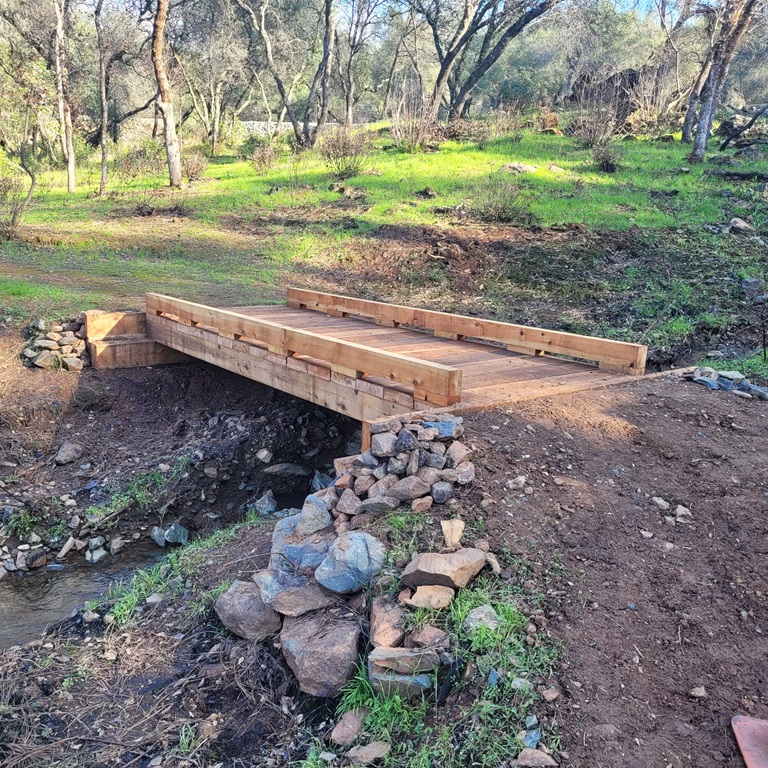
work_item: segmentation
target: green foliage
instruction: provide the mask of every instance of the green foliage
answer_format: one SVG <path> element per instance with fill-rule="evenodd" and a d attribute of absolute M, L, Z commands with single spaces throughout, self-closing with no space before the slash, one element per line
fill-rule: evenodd
<path fill-rule="evenodd" d="M 25 508 L 21 508 L 13 511 L 6 525 L 8 533 L 15 536 L 20 539 L 25 539 L 35 526 L 41 522 L 39 517 L 35 516 L 31 511 Z"/>

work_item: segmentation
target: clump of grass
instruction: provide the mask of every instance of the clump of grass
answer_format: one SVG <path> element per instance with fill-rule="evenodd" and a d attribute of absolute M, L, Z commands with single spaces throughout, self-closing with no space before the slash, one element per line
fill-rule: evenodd
<path fill-rule="evenodd" d="M 522 225 L 530 225 L 536 222 L 536 217 L 531 210 L 529 200 L 516 183 L 504 177 L 497 175 L 491 175 L 479 181 L 472 188 L 469 200 L 469 206 L 472 212 L 482 221 L 493 223 L 502 223 Z"/>

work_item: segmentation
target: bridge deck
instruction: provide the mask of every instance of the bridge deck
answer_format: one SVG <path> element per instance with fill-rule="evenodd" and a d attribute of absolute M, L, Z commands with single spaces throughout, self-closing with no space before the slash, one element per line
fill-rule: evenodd
<path fill-rule="evenodd" d="M 365 422 L 396 414 L 450 407 L 454 412 L 508 404 L 537 397 L 610 385 L 644 373 L 646 348 L 640 345 L 296 289 L 288 289 L 287 305 L 217 308 L 156 294 L 147 294 L 147 313 L 88 313 L 86 326 L 92 359 L 97 367 L 123 367 L 171 362 L 190 357 L 200 359 Z"/>
<path fill-rule="evenodd" d="M 569 392 L 614 383 L 622 375 L 603 371 L 593 365 L 553 357 L 537 356 L 509 351 L 499 346 L 437 337 L 430 333 L 414 329 L 384 327 L 359 318 L 330 316 L 318 311 L 277 306 L 231 307 L 235 312 L 342 340 L 359 343 L 396 354 L 453 367 L 461 370 L 461 399 L 451 410 L 471 410 L 544 396 L 557 392 Z M 414 388 L 368 375 L 369 380 L 393 390 L 412 395 Z M 417 402 L 413 409 L 434 408 L 432 404 L 425 402 L 421 407 Z M 315 364 L 323 363 L 315 358 Z"/>

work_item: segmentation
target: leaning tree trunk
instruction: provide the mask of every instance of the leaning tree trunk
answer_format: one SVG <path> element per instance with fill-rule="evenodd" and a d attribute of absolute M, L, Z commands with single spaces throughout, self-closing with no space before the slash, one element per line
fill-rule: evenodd
<path fill-rule="evenodd" d="M 158 86 L 159 96 L 156 104 L 157 110 L 163 121 L 166 152 L 170 183 L 171 188 L 182 188 L 182 172 L 180 147 L 178 141 L 170 81 L 168 77 L 164 48 L 164 34 L 168 11 L 169 0 L 158 0 L 156 13 L 153 26 L 152 49 L 152 61 Z"/>

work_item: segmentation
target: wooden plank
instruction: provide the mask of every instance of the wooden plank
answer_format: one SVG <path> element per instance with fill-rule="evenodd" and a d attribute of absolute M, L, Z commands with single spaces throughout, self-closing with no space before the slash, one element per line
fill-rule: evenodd
<path fill-rule="evenodd" d="M 88 342 L 88 348 L 93 366 L 98 369 L 116 369 L 190 362 L 190 358 L 185 354 L 157 343 L 153 340 L 139 337 L 130 338 L 126 337 L 121 339 L 103 339 Z"/>
<path fill-rule="evenodd" d="M 641 345 L 477 318 L 383 303 L 324 293 L 292 288 L 287 288 L 287 304 L 292 307 L 314 309 L 324 311 L 345 312 L 371 318 L 389 320 L 445 333 L 491 340 L 524 348 L 587 359 L 635 375 L 642 375 L 645 370 L 647 347 Z"/>
<path fill-rule="evenodd" d="M 145 336 L 146 332 L 145 320 L 147 315 L 143 312 L 116 312 L 108 313 L 95 310 L 89 310 L 84 314 L 87 340 L 92 341 L 119 336 Z"/>
<path fill-rule="evenodd" d="M 266 385 L 362 421 L 412 410 L 401 405 L 357 391 L 353 388 L 281 365 L 275 365 L 265 360 L 255 358 L 236 349 L 223 349 L 219 345 L 206 341 L 199 332 L 183 333 L 177 328 L 157 322 L 150 318 L 148 322 L 148 330 L 154 340 L 201 360 L 208 362 Z"/>
<path fill-rule="evenodd" d="M 155 317 L 163 313 L 216 328 L 229 334 L 236 334 L 244 339 L 257 339 L 271 347 L 326 360 L 337 366 L 380 376 L 393 381 L 407 383 L 426 392 L 436 402 L 448 401 L 454 403 L 460 401 L 461 383 L 461 371 L 455 368 L 390 353 L 360 344 L 343 341 L 240 314 L 156 294 L 147 294 L 147 323 L 150 327 Z"/>

